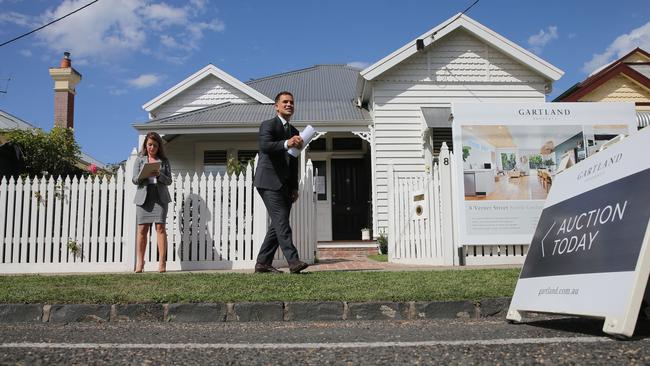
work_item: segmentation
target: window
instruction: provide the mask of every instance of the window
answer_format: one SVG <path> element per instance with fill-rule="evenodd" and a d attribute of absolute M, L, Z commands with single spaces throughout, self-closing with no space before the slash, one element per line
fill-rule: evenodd
<path fill-rule="evenodd" d="M 529 156 L 529 168 L 532 169 L 541 169 L 546 168 L 542 155 L 538 154 L 534 154 Z"/>
<path fill-rule="evenodd" d="M 204 161 L 204 167 L 203 171 L 207 174 L 211 173 L 215 176 L 218 172 L 223 175 L 226 173 L 227 161 L 227 150 L 206 150 L 204 153 L 203 163 Z"/>
<path fill-rule="evenodd" d="M 244 164 L 254 159 L 258 152 L 257 150 L 239 150 L 237 153 L 237 158 L 240 163 Z"/>
<path fill-rule="evenodd" d="M 362 150 L 362 140 L 358 138 L 333 138 L 333 150 Z"/>
<path fill-rule="evenodd" d="M 501 153 L 501 159 L 503 170 L 511 170 L 515 168 L 516 164 L 516 158 L 514 153 Z"/>
<path fill-rule="evenodd" d="M 309 143 L 309 151 L 326 151 L 326 139 L 324 138 L 320 138 L 316 140 Z"/>

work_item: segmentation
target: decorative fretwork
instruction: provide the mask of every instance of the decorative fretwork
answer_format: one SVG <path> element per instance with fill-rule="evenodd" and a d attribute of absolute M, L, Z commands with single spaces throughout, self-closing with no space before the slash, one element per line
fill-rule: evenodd
<path fill-rule="evenodd" d="M 369 125 L 369 131 L 352 131 L 352 135 L 353 134 L 357 136 L 371 144 L 373 143 L 373 127 Z"/>
<path fill-rule="evenodd" d="M 328 132 L 316 132 L 316 133 L 312 139 L 309 141 L 312 142 L 318 139 L 326 134 Z"/>

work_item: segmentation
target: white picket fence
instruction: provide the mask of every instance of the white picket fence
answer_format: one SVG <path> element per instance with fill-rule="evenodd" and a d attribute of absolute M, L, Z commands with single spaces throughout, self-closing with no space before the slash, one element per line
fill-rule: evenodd
<path fill-rule="evenodd" d="M 112 179 L 67 178 L 63 179 L 9 179 L 3 178 L 0 182 L 0 250 L 1 254 L 0 273 L 23 273 L 69 271 L 81 272 L 90 271 L 117 271 L 128 270 L 128 264 L 133 262 L 128 254 L 134 252 L 129 247 L 129 235 L 134 237 L 135 231 L 125 226 L 130 220 L 128 213 L 124 209 L 125 195 L 124 174 L 122 170 Z M 70 248 L 71 244 L 79 248 L 76 256 Z"/>
<path fill-rule="evenodd" d="M 447 145 L 443 144 L 439 159 L 440 164 L 434 164 L 430 173 L 426 173 L 419 176 L 403 175 L 390 164 L 388 170 L 389 212 L 388 225 L 388 256 L 390 262 L 410 264 L 445 265 L 458 265 L 458 258 L 454 238 L 452 189 L 453 155 L 448 150 Z"/>
<path fill-rule="evenodd" d="M 109 272 L 132 271 L 134 267 L 136 230 L 134 197 L 136 186 L 131 183 L 130 174 L 135 158 L 132 154 L 124 170 L 120 169 L 116 175 L 104 178 L 12 179 L 0 180 L 0 273 L 95 272 Z M 167 269 L 175 270 L 253 268 L 258 250 L 265 235 L 268 222 L 265 206 L 253 185 L 253 173 L 250 165 L 245 173 L 235 176 L 175 175 L 169 189 L 172 196 L 166 223 L 168 241 Z M 316 198 L 313 192 L 313 168 L 310 160 L 300 184 L 300 198 L 293 207 L 291 216 L 294 240 L 302 260 L 313 264 L 316 245 L 315 229 L 316 211 Z M 156 270 L 158 257 L 156 235 L 153 231 L 145 255 L 145 270 Z M 280 253 L 275 257 L 282 263 Z"/>

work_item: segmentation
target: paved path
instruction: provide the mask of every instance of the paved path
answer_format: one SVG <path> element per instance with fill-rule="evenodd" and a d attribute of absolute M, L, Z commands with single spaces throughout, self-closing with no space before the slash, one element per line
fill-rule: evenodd
<path fill-rule="evenodd" d="M 379 262 L 368 258 L 364 255 L 352 256 L 342 258 L 319 258 L 319 262 L 309 266 L 308 271 L 355 271 L 403 271 L 426 270 L 443 270 L 454 269 L 458 270 L 484 268 L 520 268 L 521 265 L 482 266 L 459 266 L 461 267 L 443 266 L 411 265 L 383 262 Z"/>

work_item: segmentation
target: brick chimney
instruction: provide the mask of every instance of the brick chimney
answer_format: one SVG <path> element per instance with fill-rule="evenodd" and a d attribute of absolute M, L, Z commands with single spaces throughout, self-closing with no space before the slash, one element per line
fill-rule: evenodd
<path fill-rule="evenodd" d="M 54 82 L 55 97 L 54 98 L 54 125 L 69 128 L 73 128 L 74 124 L 74 108 L 75 86 L 81 81 L 82 75 L 71 66 L 70 52 L 64 52 L 64 56 L 58 68 L 50 68 L 49 72 Z"/>

